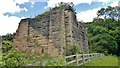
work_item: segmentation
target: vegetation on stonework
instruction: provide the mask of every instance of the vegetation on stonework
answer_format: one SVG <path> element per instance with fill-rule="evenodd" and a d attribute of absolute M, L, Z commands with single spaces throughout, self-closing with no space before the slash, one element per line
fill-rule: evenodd
<path fill-rule="evenodd" d="M 67 3 L 60 2 L 62 3 L 58 3 L 58 6 L 53 7 L 55 8 L 50 8 L 50 10 L 45 12 L 42 14 L 35 16 L 35 18 L 38 18 L 47 14 L 49 14 L 60 9 L 62 9 L 66 6 L 64 5 L 67 5 Z M 74 4 L 72 2 L 68 5 L 71 5 L 72 11 L 74 11 L 76 14 L 74 7 L 73 9 Z"/>
<path fill-rule="evenodd" d="M 47 11 L 42 14 L 35 16 L 35 18 L 38 18 L 47 14 L 49 14 L 55 11 L 63 8 L 65 6 L 61 4 L 58 4 L 60 5 L 53 8 L 48 11 Z"/>
<path fill-rule="evenodd" d="M 67 47 L 65 51 L 65 54 L 66 56 L 73 55 L 83 52 L 80 50 L 80 45 L 67 45 Z"/>

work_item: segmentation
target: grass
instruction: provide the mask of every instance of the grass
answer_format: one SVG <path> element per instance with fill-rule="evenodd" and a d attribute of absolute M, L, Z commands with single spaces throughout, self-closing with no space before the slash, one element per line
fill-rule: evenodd
<path fill-rule="evenodd" d="M 115 56 L 105 56 L 105 57 L 97 59 L 96 59 L 85 64 L 83 65 L 88 66 L 118 66 L 118 58 Z"/>

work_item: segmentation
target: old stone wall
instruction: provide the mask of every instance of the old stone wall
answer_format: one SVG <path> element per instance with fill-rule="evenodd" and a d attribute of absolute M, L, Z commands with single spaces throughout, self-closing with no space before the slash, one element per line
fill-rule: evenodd
<path fill-rule="evenodd" d="M 55 11 L 57 12 L 52 12 L 50 15 L 50 20 L 49 33 L 49 39 L 52 44 L 53 42 L 53 46 L 57 49 L 59 49 L 60 53 L 58 54 L 63 54 L 63 46 L 65 45 L 64 36 L 64 32 L 63 28 L 64 22 L 61 20 L 63 19 L 62 16 L 63 10 L 62 9 L 60 10 Z"/>
<path fill-rule="evenodd" d="M 66 48 L 70 48 L 69 47 L 74 45 L 80 47 L 80 51 L 83 52 L 88 53 L 88 49 L 89 51 L 88 46 L 87 34 L 86 29 L 82 23 L 77 21 L 76 18 L 75 12 L 74 12 L 70 10 L 66 10 L 65 12 L 64 10 L 64 18 L 65 28 L 65 32 L 66 36 L 65 34 L 66 38 Z"/>
<path fill-rule="evenodd" d="M 20 23 L 16 32 L 16 37 L 14 41 L 14 47 L 21 51 L 25 51 L 27 48 L 26 44 L 28 44 L 27 40 L 28 34 L 28 19 L 22 19 Z"/>
<path fill-rule="evenodd" d="M 78 45 L 84 52 L 88 50 L 87 37 L 86 35 L 84 26 L 79 22 L 76 20 L 76 16 L 74 11 L 70 7 L 66 6 L 68 7 L 61 8 L 57 10 L 51 12 L 40 16 L 35 18 L 32 18 L 22 19 L 20 23 L 19 24 L 18 28 L 16 32 L 16 38 L 14 40 L 14 47 L 21 51 L 25 52 L 41 53 L 46 53 L 54 56 L 57 55 L 64 55 L 65 53 L 66 48 L 72 45 Z"/>

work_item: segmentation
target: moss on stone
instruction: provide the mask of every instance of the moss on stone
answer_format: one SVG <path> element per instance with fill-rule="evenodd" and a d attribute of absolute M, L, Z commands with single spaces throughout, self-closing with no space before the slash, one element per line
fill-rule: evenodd
<path fill-rule="evenodd" d="M 63 8 L 64 6 L 65 5 L 60 5 L 60 6 L 52 8 L 50 11 L 47 11 L 42 14 L 36 16 L 35 18 L 39 18 L 40 17 L 51 13 L 58 10 Z"/>

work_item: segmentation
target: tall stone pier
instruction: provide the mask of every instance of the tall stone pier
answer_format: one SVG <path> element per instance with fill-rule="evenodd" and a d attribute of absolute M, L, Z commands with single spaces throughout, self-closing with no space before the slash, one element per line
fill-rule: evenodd
<path fill-rule="evenodd" d="M 14 47 L 21 51 L 26 52 L 32 53 L 30 52 L 36 53 L 43 54 L 41 53 L 46 53 L 53 56 L 64 55 L 65 55 L 67 48 L 69 48 L 69 46 L 73 46 L 74 45 L 80 47 L 80 50 L 84 52 L 88 52 L 88 42 L 86 32 L 84 25 L 76 20 L 76 14 L 73 9 L 70 5 L 65 5 L 56 9 L 53 9 L 51 10 L 47 13 L 42 14 L 34 18 L 30 18 L 22 19 L 19 24 L 18 29 L 16 31 L 16 36 L 14 40 Z"/>

